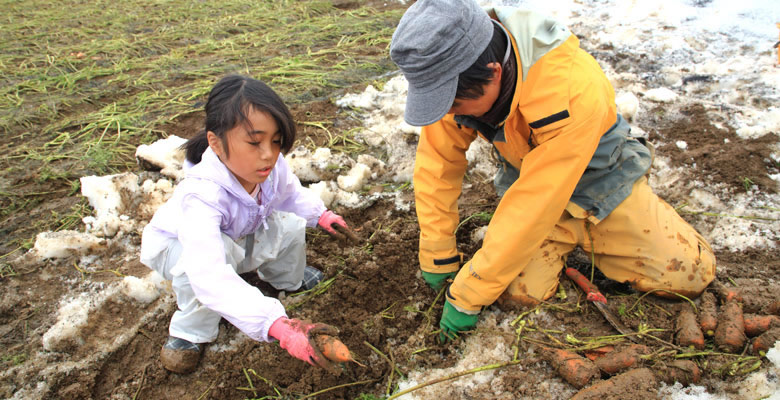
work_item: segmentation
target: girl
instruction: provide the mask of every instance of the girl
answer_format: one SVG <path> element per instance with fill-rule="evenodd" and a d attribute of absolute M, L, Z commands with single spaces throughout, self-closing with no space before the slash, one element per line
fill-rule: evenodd
<path fill-rule="evenodd" d="M 172 281 L 178 307 L 171 320 L 168 339 L 161 351 L 161 361 L 166 369 L 179 373 L 190 373 L 197 366 L 204 344 L 217 339 L 219 319 L 224 318 L 254 340 L 262 341 L 277 340 L 292 356 L 328 369 L 334 368 L 311 343 L 315 333 L 336 334 L 333 326 L 288 319 L 282 305 L 277 299 L 264 296 L 258 289 L 245 282 L 238 274 L 256 270 L 260 278 L 279 290 L 291 291 L 311 289 L 324 275 L 318 270 L 305 264 L 305 228 L 318 225 L 334 236 L 340 236 L 334 229 L 335 225 L 349 232 L 343 218 L 328 210 L 318 196 L 302 186 L 280 153 L 288 153 L 295 139 L 295 126 L 290 112 L 276 93 L 261 81 L 242 76 L 227 76 L 220 80 L 210 92 L 205 108 L 206 116 L 205 129 L 184 144 L 186 177 L 178 184 L 172 197 L 156 213 L 143 232 L 140 262 Z"/>

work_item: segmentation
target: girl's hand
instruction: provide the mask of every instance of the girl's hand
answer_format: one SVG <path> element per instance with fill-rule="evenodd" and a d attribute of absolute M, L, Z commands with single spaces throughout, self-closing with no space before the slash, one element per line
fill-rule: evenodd
<path fill-rule="evenodd" d="M 359 240 L 349 228 L 343 218 L 329 210 L 326 210 L 319 219 L 318 224 L 323 229 L 332 236 L 342 240 L 348 238 L 354 242 L 359 242 Z"/>
<path fill-rule="evenodd" d="M 338 329 L 330 325 L 280 317 L 271 326 L 268 333 L 271 337 L 278 339 L 281 347 L 294 357 L 310 364 L 319 366 L 337 375 L 340 373 L 340 369 L 323 355 L 316 345 L 315 340 L 316 335 L 322 334 L 334 336 L 338 334 Z"/>

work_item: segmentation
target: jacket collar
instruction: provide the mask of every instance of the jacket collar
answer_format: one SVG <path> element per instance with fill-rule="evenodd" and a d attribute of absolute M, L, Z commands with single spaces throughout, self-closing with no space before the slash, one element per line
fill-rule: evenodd
<path fill-rule="evenodd" d="M 243 202 L 249 204 L 257 204 L 256 202 L 237 180 L 233 174 L 221 161 L 209 146 L 203 154 L 200 162 L 187 170 L 187 178 L 193 178 L 207 180 L 215 183 Z M 269 181 L 273 176 L 273 170 L 271 176 L 269 176 Z"/>

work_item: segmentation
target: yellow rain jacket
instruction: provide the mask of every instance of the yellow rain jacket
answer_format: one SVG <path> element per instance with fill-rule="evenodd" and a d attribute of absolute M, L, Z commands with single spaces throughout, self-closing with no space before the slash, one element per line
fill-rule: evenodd
<path fill-rule="evenodd" d="M 414 178 L 416 208 L 421 231 L 419 259 L 422 270 L 435 273 L 455 272 L 461 266 L 454 231 L 459 221 L 457 203 L 467 165 L 465 152 L 478 135 L 492 142 L 503 158 L 520 171 L 519 177 L 504 195 L 489 225 L 482 247 L 460 271 L 448 291 L 448 300 L 461 311 L 475 313 L 495 301 L 519 273 L 553 228 L 565 210 L 576 216 L 596 222 L 602 219 L 628 195 L 634 182 L 645 174 L 650 164 L 650 153 L 645 146 L 627 136 L 628 126 L 616 112 L 614 90 L 597 62 L 579 47 L 579 40 L 567 29 L 556 22 L 531 12 L 508 7 L 487 10 L 509 32 L 517 63 L 517 82 L 509 114 L 492 139 L 465 125 L 451 114 L 422 129 L 417 151 Z"/>

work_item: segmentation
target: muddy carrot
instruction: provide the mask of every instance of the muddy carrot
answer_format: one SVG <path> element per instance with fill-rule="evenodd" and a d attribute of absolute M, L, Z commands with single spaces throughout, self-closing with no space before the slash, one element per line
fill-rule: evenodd
<path fill-rule="evenodd" d="M 713 336 L 717 325 L 717 300 L 713 294 L 705 290 L 702 294 L 700 298 L 699 321 L 701 329 L 706 336 Z"/>
<path fill-rule="evenodd" d="M 599 358 L 615 350 L 614 346 L 608 345 L 593 349 L 584 351 L 586 357 L 592 361 L 594 361 Z"/>
<path fill-rule="evenodd" d="M 325 357 L 334 362 L 343 362 L 354 361 L 346 345 L 336 338 L 328 335 L 316 335 L 316 344 Z"/>
<path fill-rule="evenodd" d="M 753 339 L 752 348 L 754 355 L 760 355 L 763 351 L 764 355 L 769 349 L 773 347 L 776 341 L 780 340 L 780 328 L 776 325 L 769 330 L 765 332 Z"/>
<path fill-rule="evenodd" d="M 676 338 L 678 345 L 685 347 L 692 346 L 697 349 L 703 349 L 705 344 L 702 331 L 697 322 L 694 314 L 690 307 L 685 307 L 679 312 L 676 322 Z"/>
<path fill-rule="evenodd" d="M 625 398 L 627 387 L 635 388 L 638 386 L 656 391 L 657 381 L 651 370 L 647 368 L 636 368 L 615 376 L 607 380 L 600 380 L 589 387 L 581 390 L 570 399 L 575 400 L 601 400 L 611 398 Z"/>
<path fill-rule="evenodd" d="M 716 330 L 714 336 L 715 342 L 719 348 L 727 352 L 736 353 L 741 352 L 746 340 L 743 315 L 741 306 L 736 300 L 726 301 L 726 304 L 721 309 Z"/>
<path fill-rule="evenodd" d="M 595 361 L 596 366 L 605 374 L 613 375 L 622 371 L 639 366 L 641 362 L 640 355 L 648 352 L 647 347 L 642 345 L 632 345 L 607 353 Z"/>
<path fill-rule="evenodd" d="M 684 387 L 692 383 L 698 383 L 701 377 L 701 372 L 696 363 L 689 360 L 675 360 L 668 364 L 657 365 L 653 367 L 653 371 L 658 378 L 670 385 L 671 385 L 679 381 Z"/>
<path fill-rule="evenodd" d="M 780 326 L 780 317 L 772 315 L 743 314 L 743 318 L 746 336 L 752 337 L 757 336 L 767 331 L 774 325 Z"/>
<path fill-rule="evenodd" d="M 742 303 L 743 299 L 741 294 L 737 289 L 728 288 L 721 283 L 717 281 L 713 281 L 710 286 L 716 291 L 719 296 L 724 303 L 730 301 L 732 299 Z"/>
<path fill-rule="evenodd" d="M 588 384 L 593 378 L 599 376 L 599 370 L 593 362 L 572 352 L 566 350 L 547 348 L 544 354 L 545 359 L 555 368 L 561 377 L 576 388 L 581 388 Z"/>

